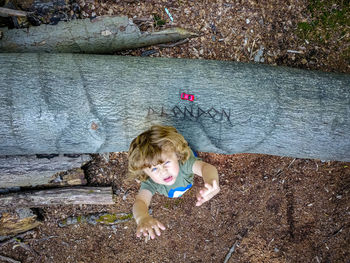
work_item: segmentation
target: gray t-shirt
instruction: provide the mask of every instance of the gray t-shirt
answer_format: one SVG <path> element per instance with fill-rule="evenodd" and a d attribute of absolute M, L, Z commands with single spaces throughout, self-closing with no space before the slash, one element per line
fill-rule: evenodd
<path fill-rule="evenodd" d="M 168 197 L 173 198 L 179 197 L 183 195 L 186 191 L 192 187 L 193 183 L 193 177 L 194 175 L 192 171 L 192 167 L 196 160 L 200 160 L 200 158 L 194 156 L 192 150 L 189 159 L 182 165 L 179 161 L 179 173 L 174 184 L 169 186 L 155 183 L 150 177 L 145 181 L 141 183 L 140 190 L 145 189 L 149 190 L 153 196 L 157 192 Z"/>

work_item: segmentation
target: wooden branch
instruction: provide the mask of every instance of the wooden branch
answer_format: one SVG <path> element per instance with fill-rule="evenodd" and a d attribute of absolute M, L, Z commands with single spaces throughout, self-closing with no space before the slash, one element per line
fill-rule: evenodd
<path fill-rule="evenodd" d="M 2 28 L 3 36 L 0 42 L 0 52 L 49 52 L 72 53 L 93 53 L 106 54 L 118 51 L 177 41 L 183 39 L 189 38 L 198 36 L 194 33 L 180 28 L 171 28 L 156 32 L 151 33 L 147 32 L 141 33 L 138 27 L 126 17 L 115 17 L 103 16 L 92 20 L 88 19 L 78 20 L 74 20 L 67 22 L 60 22 L 56 25 L 43 25 L 36 27 L 31 27 L 28 29 L 9 29 Z"/>
<path fill-rule="evenodd" d="M 0 16 L 6 17 L 10 16 L 14 16 L 25 17 L 29 14 L 28 13 L 24 11 L 11 9 L 0 7 Z"/>
<path fill-rule="evenodd" d="M 0 258 L 1 262 L 14 263 L 22 263 L 19 261 L 15 260 L 11 258 L 0 255 Z"/>
<path fill-rule="evenodd" d="M 80 167 L 90 160 L 91 160 L 91 156 L 87 154 L 65 155 L 45 155 L 9 156 L 0 156 L 0 188 L 22 187 L 45 186 L 55 186 L 78 185 L 86 184 L 84 174 Z"/>
<path fill-rule="evenodd" d="M 0 195 L 0 209 L 12 207 L 37 207 L 53 205 L 61 205 L 84 204 L 109 205 L 114 204 L 112 197 L 112 187 L 75 187 L 73 188 L 62 188 L 56 189 L 35 191 L 24 193 L 19 193 L 4 195 Z"/>
<path fill-rule="evenodd" d="M 37 219 L 37 215 L 36 215 L 28 208 L 21 208 L 23 209 L 18 209 L 14 212 L 3 212 L 1 213 L 0 222 L 0 236 L 9 236 L 16 235 L 20 233 L 25 232 L 34 228 L 35 228 L 40 225 L 40 223 Z"/>
<path fill-rule="evenodd" d="M 180 45 L 187 43 L 190 40 L 188 39 L 183 39 L 185 40 L 181 40 L 171 44 L 159 44 L 158 47 L 163 48 L 170 48 Z"/>

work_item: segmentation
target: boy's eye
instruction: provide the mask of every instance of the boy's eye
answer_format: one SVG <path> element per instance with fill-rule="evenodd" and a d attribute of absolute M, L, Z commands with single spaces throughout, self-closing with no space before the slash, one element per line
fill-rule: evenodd
<path fill-rule="evenodd" d="M 155 172 L 157 169 L 158 168 L 153 168 L 152 167 L 151 172 Z"/>
<path fill-rule="evenodd" d="M 167 161 L 167 162 L 164 163 L 166 164 L 171 163 L 169 162 L 171 161 Z"/>

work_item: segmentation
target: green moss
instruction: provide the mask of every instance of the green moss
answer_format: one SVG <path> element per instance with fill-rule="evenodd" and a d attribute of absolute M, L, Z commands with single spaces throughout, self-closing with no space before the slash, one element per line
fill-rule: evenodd
<path fill-rule="evenodd" d="M 132 214 L 128 214 L 126 215 L 125 215 L 119 218 L 121 219 L 119 220 L 123 220 L 132 219 L 133 215 Z"/>
<path fill-rule="evenodd" d="M 121 215 L 113 214 L 107 214 L 100 216 L 97 220 L 96 218 L 96 222 L 107 224 L 111 224 L 116 223 L 119 221 L 122 221 L 132 219 L 132 214 L 125 214 Z"/>
<path fill-rule="evenodd" d="M 82 219 L 82 216 L 78 216 L 77 218 L 77 222 L 80 223 L 81 223 Z"/>
<path fill-rule="evenodd" d="M 350 0 L 310 0 L 307 8 L 310 13 L 312 18 L 310 22 L 301 22 L 297 24 L 297 34 L 300 38 L 319 43 L 323 44 L 330 40 L 336 40 L 345 35 L 349 33 L 350 19 Z"/>
<path fill-rule="evenodd" d="M 166 21 L 161 18 L 158 14 L 153 14 L 154 24 L 155 28 L 157 26 L 161 26 L 166 24 Z"/>

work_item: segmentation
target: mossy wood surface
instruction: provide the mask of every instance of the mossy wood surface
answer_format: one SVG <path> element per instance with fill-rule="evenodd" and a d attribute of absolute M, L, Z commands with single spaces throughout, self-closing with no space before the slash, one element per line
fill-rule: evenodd
<path fill-rule="evenodd" d="M 113 195 L 111 187 L 66 187 L 64 188 L 45 190 L 9 194 L 5 195 L 0 195 L 0 209 L 12 207 L 34 207 L 54 205 L 88 204 L 105 205 L 109 205 L 114 204 L 112 197 Z"/>
<path fill-rule="evenodd" d="M 166 43 L 196 36 L 197 35 L 181 28 L 171 28 L 156 32 L 149 33 L 149 32 L 142 33 L 137 26 L 126 17 L 99 17 L 93 20 L 88 19 L 80 20 L 73 20 L 69 22 L 60 22 L 56 25 L 43 25 L 26 29 L 12 29 L 0 28 L 3 32 L 3 36 L 0 40 L 0 52 L 50 52 L 73 53 L 86 53 L 107 54 L 122 50 L 131 49 L 163 43 Z"/>
<path fill-rule="evenodd" d="M 194 150 L 229 154 L 236 153 L 257 153 L 304 158 L 350 161 L 350 75 L 337 74 L 263 65 L 220 61 L 129 57 L 69 54 L 0 54 L 0 154 L 5 155 L 48 153 L 86 153 L 127 151 L 131 140 L 153 124 L 172 125 L 182 133 Z M 194 94 L 194 101 L 182 100 L 181 93 Z"/>
<path fill-rule="evenodd" d="M 32 229 L 40 225 L 40 221 L 37 220 L 37 216 L 28 208 L 22 208 L 20 209 L 16 209 L 16 211 L 0 211 L 0 241 L 5 237 L 15 235 Z"/>

